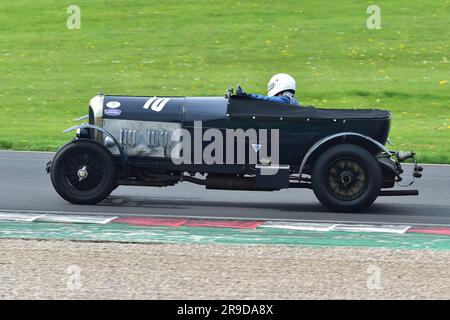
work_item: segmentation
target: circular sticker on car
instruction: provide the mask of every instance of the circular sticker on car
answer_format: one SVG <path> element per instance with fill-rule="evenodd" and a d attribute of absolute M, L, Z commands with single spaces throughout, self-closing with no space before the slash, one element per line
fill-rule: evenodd
<path fill-rule="evenodd" d="M 106 104 L 106 105 L 108 108 L 115 109 L 120 107 L 121 105 L 121 103 L 117 101 L 111 101 Z"/>

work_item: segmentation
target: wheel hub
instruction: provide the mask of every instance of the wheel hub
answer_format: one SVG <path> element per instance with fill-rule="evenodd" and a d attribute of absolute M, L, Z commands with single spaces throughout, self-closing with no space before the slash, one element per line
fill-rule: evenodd
<path fill-rule="evenodd" d="M 354 177 L 353 173 L 349 171 L 345 171 L 341 173 L 340 176 L 341 181 L 344 187 L 348 186 L 353 181 Z"/>
<path fill-rule="evenodd" d="M 79 181 L 81 181 L 85 179 L 89 176 L 89 174 L 85 165 L 84 167 L 78 170 L 77 175 L 79 179 Z"/>

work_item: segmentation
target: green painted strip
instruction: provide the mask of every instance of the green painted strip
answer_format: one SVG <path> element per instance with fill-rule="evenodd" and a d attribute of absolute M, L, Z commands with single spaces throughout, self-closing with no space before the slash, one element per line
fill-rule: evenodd
<path fill-rule="evenodd" d="M 177 228 L 165 227 L 145 227 L 131 226 L 119 223 L 106 225 L 45 223 L 19 222 L 0 222 L 0 238 L 47 239 L 55 239 L 93 241 L 131 242 L 142 243 L 211 243 L 234 244 L 271 244 L 320 246 L 382 247 L 396 249 L 417 249 L 450 250 L 450 237 L 422 234 L 397 234 L 333 232 L 287 230 L 271 228 L 245 229 L 228 229 L 197 227 L 181 227 Z"/>

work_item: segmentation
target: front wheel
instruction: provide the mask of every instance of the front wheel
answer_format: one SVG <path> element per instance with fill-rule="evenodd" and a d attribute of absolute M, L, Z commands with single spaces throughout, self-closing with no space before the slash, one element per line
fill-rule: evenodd
<path fill-rule="evenodd" d="M 382 186 L 382 170 L 378 162 L 374 156 L 366 150 L 358 146 L 349 144 L 344 144 L 332 147 L 321 154 L 314 165 L 312 175 L 312 187 L 315 194 L 319 201 L 328 208 L 334 211 L 345 212 L 352 212 L 364 210 L 374 202 L 378 195 Z"/>
<path fill-rule="evenodd" d="M 105 199 L 111 193 L 116 182 L 115 168 L 114 161 L 111 154 L 103 146 L 91 141 L 87 141 L 75 140 L 66 145 L 57 152 L 51 166 L 51 180 L 54 187 L 60 196 L 69 202 L 76 204 L 95 204 Z"/>

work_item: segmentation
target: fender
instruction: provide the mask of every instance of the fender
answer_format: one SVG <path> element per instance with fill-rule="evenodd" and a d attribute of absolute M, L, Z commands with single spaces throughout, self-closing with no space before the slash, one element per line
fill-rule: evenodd
<path fill-rule="evenodd" d="M 125 178 L 128 178 L 128 158 L 124 151 L 123 147 L 120 144 L 114 136 L 104 129 L 94 125 L 86 123 L 78 125 L 69 128 L 63 131 L 63 133 L 67 133 L 75 130 L 82 129 L 93 129 L 98 131 L 104 134 L 108 137 L 111 138 L 114 143 L 114 145 L 118 148 L 122 162 L 122 166 L 123 172 Z"/>
<path fill-rule="evenodd" d="M 362 138 L 376 146 L 380 151 L 384 151 L 385 153 L 390 155 L 391 151 L 384 146 L 384 145 L 370 137 L 365 135 L 353 132 L 344 132 L 340 133 L 337 133 L 323 138 L 318 141 L 312 146 L 310 148 L 305 155 L 301 163 L 299 171 L 299 179 L 301 179 L 303 173 L 304 167 L 312 154 L 321 146 L 327 142 L 341 137 L 352 136 Z M 381 161 L 380 163 L 384 165 Z"/>

